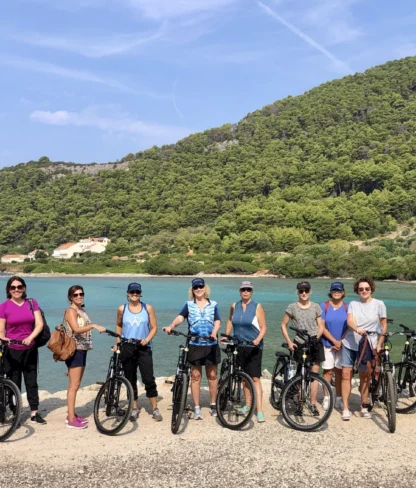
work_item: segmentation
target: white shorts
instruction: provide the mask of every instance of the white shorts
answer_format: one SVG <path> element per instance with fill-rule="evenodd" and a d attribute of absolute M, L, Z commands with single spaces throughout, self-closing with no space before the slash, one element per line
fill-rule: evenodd
<path fill-rule="evenodd" d="M 322 364 L 321 362 L 321 367 L 325 370 L 331 370 L 335 368 L 340 369 L 342 369 L 341 362 L 341 350 L 337 351 L 330 347 L 324 347 L 325 356 L 325 360 Z"/>

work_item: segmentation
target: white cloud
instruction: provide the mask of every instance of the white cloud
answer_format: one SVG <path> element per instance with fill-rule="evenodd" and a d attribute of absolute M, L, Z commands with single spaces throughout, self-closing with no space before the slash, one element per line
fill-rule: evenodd
<path fill-rule="evenodd" d="M 159 144 L 172 143 L 190 134 L 192 130 L 182 127 L 145 122 L 132 118 L 129 114 L 118 111 L 113 108 L 111 110 L 98 107 L 89 107 L 80 112 L 70 112 L 65 110 L 53 111 L 55 112 L 38 110 L 31 113 L 29 118 L 33 121 L 50 125 L 63 126 L 88 127 L 96 128 L 106 133 L 115 135 L 124 134 L 141 138 L 148 143 Z"/>
<path fill-rule="evenodd" d="M 92 83 L 107 86 L 116 90 L 137 95 L 143 95 L 152 98 L 160 99 L 169 98 L 169 97 L 161 95 L 149 90 L 133 88 L 117 80 L 109 78 L 105 78 L 88 71 L 72 69 L 53 64 L 26 58 L 7 58 L 0 61 L 1 62 L 7 65 L 26 70 L 49 74 L 65 78 Z"/>
<path fill-rule="evenodd" d="M 159 40 L 164 37 L 165 25 L 163 25 L 157 31 L 140 35 L 134 34 L 122 35 L 97 39 L 76 37 L 61 37 L 49 35 L 42 33 L 32 33 L 18 32 L 20 33 L 5 36 L 18 42 L 22 42 L 30 45 L 62 50 L 79 54 L 87 57 L 96 58 L 121 54 L 135 50 L 141 46 Z"/>
<path fill-rule="evenodd" d="M 345 63 L 330 52 L 323 46 L 317 42 L 297 27 L 289 22 L 269 7 L 260 1 L 257 2 L 257 3 L 265 13 L 283 25 L 293 33 L 319 52 L 329 59 L 338 70 L 343 73 L 352 73 L 351 69 Z"/>

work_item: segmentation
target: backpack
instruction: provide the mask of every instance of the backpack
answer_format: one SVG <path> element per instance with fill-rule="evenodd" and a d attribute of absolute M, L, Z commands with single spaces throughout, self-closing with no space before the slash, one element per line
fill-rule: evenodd
<path fill-rule="evenodd" d="M 328 312 L 330 301 L 325 301 L 325 314 L 329 313 Z M 348 304 L 345 302 L 343 302 L 343 305 L 346 313 L 348 313 Z"/>
<path fill-rule="evenodd" d="M 55 327 L 55 331 L 51 335 L 48 345 L 48 347 L 53 353 L 53 359 L 56 361 L 64 361 L 70 358 L 75 354 L 76 350 L 76 341 L 66 333 L 65 327 L 62 324 Z"/>
<path fill-rule="evenodd" d="M 51 335 L 50 329 L 46 321 L 46 319 L 43 311 L 40 307 L 39 309 L 42 317 L 43 325 L 42 331 L 40 333 L 34 340 L 35 342 L 35 347 L 40 348 L 38 347 L 42 347 L 46 345 L 50 339 Z M 34 316 L 33 300 L 34 299 L 30 298 L 28 299 L 30 308 Z"/>

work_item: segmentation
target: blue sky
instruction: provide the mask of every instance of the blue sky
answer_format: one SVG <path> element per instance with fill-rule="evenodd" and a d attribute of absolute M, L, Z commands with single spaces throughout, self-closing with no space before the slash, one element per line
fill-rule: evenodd
<path fill-rule="evenodd" d="M 289 95 L 297 95 L 323 82 L 365 69 L 386 61 L 416 54 L 416 4 L 408 0 L 252 0 L 15 0 L 1 3 L 0 11 L 0 166 L 12 165 L 47 155 L 50 159 L 83 163 L 114 161 L 131 152 L 175 141 L 191 133 L 239 120 L 249 112 Z"/>

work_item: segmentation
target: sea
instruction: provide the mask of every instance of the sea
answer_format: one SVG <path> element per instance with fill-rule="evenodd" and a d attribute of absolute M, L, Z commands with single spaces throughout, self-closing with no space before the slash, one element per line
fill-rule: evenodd
<path fill-rule="evenodd" d="M 68 306 L 67 293 L 69 287 L 73 285 L 82 285 L 85 291 L 85 309 L 93 323 L 99 324 L 111 330 L 115 328 L 117 306 L 126 302 L 126 291 L 129 281 L 139 281 L 143 287 L 142 300 L 154 307 L 159 328 L 158 333 L 153 341 L 153 354 L 155 377 L 169 376 L 175 374 L 178 355 L 178 348 L 182 341 L 180 337 L 167 336 L 161 329 L 168 325 L 179 312 L 187 298 L 191 279 L 180 277 L 143 277 L 137 278 L 115 277 L 25 277 L 28 297 L 35 298 L 43 310 L 51 330 L 62 321 L 64 310 Z M 272 371 L 276 352 L 280 347 L 283 340 L 280 327 L 281 320 L 288 304 L 297 300 L 296 283 L 300 280 L 256 277 L 249 279 L 253 282 L 254 290 L 253 299 L 263 305 L 265 311 L 268 330 L 266 335 L 263 356 L 263 368 Z M 388 312 L 388 317 L 395 321 L 388 330 L 400 330 L 399 324 L 403 323 L 415 329 L 416 295 L 416 284 L 393 282 L 378 282 L 373 296 L 384 301 Z M 84 386 L 105 380 L 114 339 L 104 334 L 93 331 L 93 350 L 88 353 L 87 365 L 82 382 Z M 40 390 L 54 392 L 66 389 L 68 383 L 67 370 L 64 362 L 54 362 L 51 351 L 44 346 L 40 351 L 38 384 Z M 242 278 L 217 277 L 205 278 L 211 289 L 211 298 L 219 304 L 222 325 L 220 331 L 224 332 L 231 304 L 239 299 L 239 285 Z M 319 303 L 326 300 L 331 280 L 327 279 L 309 280 L 312 286 L 311 300 Z M 404 339 L 401 335 L 392 339 L 392 354 L 395 359 L 399 358 L 403 347 Z M 346 302 L 357 298 L 353 291 L 353 280 L 343 280 L 347 293 Z M 8 277 L 0 275 L 0 289 L 4 290 Z M 177 329 L 186 332 L 187 327 L 185 322 Z"/>

